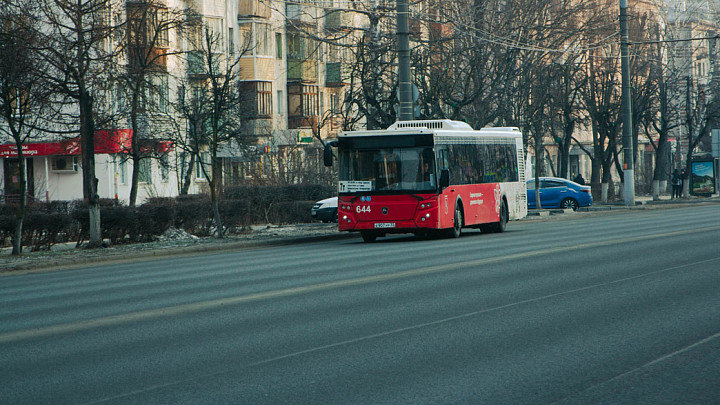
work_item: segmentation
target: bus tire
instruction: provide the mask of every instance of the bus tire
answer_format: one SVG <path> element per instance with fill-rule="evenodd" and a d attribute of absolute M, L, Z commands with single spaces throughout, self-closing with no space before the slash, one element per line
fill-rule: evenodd
<path fill-rule="evenodd" d="M 361 231 L 361 235 L 364 242 L 368 243 L 372 243 L 376 241 L 377 235 L 377 234 L 371 231 Z"/>
<path fill-rule="evenodd" d="M 456 238 L 460 237 L 462 229 L 463 219 L 462 207 L 460 203 L 456 203 L 454 218 L 454 222 L 453 227 L 448 230 L 448 236 L 452 238 Z"/>
<path fill-rule="evenodd" d="M 500 212 L 500 220 L 492 224 L 492 228 L 493 232 L 500 233 L 504 232 L 506 230 L 506 226 L 508 221 L 508 210 L 507 205 L 504 198 L 501 203 Z"/>

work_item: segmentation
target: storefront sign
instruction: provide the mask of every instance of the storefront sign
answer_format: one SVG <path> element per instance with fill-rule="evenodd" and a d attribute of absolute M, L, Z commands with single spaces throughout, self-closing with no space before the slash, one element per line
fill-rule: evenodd
<path fill-rule="evenodd" d="M 39 156 L 77 155 L 81 152 L 79 137 L 57 142 L 48 142 L 26 143 L 22 145 L 22 155 L 28 157 Z M 100 154 L 113 154 L 120 153 L 127 151 L 131 148 L 132 134 L 132 129 L 120 129 L 109 131 L 97 131 L 95 135 L 95 153 Z M 0 158 L 18 157 L 17 146 L 14 144 L 4 144 L 0 146 Z M 169 142 L 160 142 L 157 147 L 166 152 L 171 147 Z"/>

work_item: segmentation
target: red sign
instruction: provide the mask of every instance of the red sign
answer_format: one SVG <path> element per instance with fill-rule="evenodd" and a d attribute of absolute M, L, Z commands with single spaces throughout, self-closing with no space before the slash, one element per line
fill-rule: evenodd
<path fill-rule="evenodd" d="M 97 131 L 95 135 L 95 153 L 102 154 L 111 154 L 120 153 L 130 149 L 131 145 L 132 133 L 132 129 L 120 129 L 111 131 Z M 63 141 L 57 142 L 50 142 L 28 143 L 22 145 L 22 151 L 23 155 L 28 157 L 39 156 L 67 155 L 79 155 L 81 150 L 78 137 Z M 4 144 L 0 146 L 0 158 L 18 157 L 17 147 L 15 144 Z"/>
<path fill-rule="evenodd" d="M 22 145 L 22 151 L 23 155 L 28 157 L 37 156 L 62 155 L 75 155 L 80 153 L 78 139 L 72 139 L 67 141 L 46 143 L 27 143 Z M 14 144 L 5 144 L 0 146 L 0 157 L 5 158 L 18 156 L 17 146 Z"/>

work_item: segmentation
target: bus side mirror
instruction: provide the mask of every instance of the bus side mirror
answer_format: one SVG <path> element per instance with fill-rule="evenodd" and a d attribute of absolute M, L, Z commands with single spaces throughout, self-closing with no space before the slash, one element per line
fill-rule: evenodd
<path fill-rule="evenodd" d="M 337 146 L 337 141 L 330 141 L 332 142 L 327 142 L 324 147 L 324 156 L 323 154 L 324 161 L 324 165 L 327 167 L 331 167 L 333 164 L 333 157 L 332 148 L 333 146 Z"/>
<path fill-rule="evenodd" d="M 443 189 L 449 186 L 450 181 L 449 180 L 449 170 L 447 169 L 443 169 L 440 173 L 440 183 L 439 185 L 441 189 Z"/>

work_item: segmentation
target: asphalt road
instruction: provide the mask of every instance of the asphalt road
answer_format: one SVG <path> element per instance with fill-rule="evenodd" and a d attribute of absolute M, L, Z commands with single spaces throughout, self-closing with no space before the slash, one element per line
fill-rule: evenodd
<path fill-rule="evenodd" d="M 505 234 L 483 234 L 470 230 L 457 240 L 421 240 L 398 235 L 365 245 L 360 237 L 122 264 L 104 265 L 54 272 L 0 277 L 0 404 L 78 403 L 234 403 L 252 404 L 545 403 L 717 403 L 720 398 L 720 204 L 672 209 L 584 215 L 561 221 L 510 223 Z"/>

